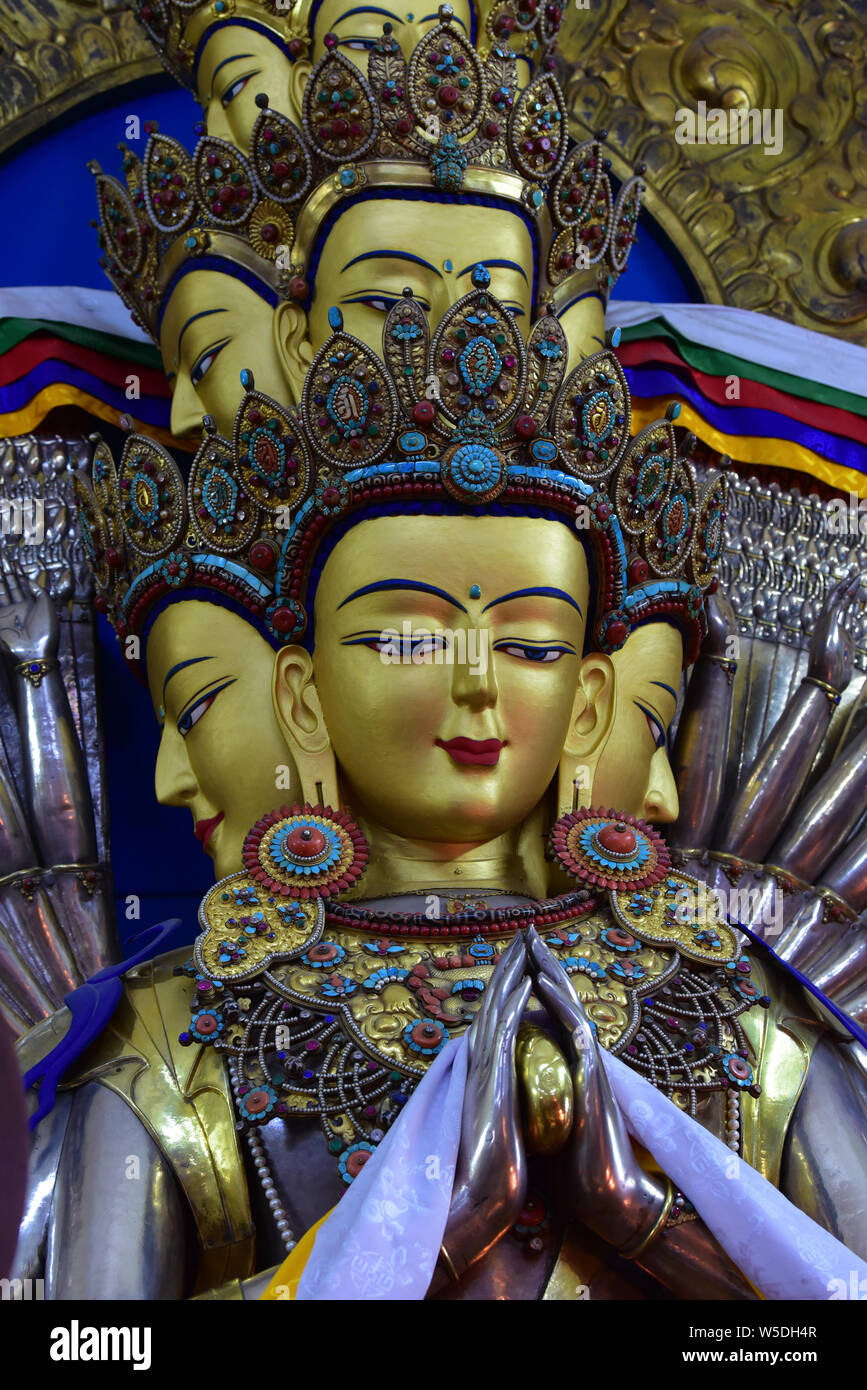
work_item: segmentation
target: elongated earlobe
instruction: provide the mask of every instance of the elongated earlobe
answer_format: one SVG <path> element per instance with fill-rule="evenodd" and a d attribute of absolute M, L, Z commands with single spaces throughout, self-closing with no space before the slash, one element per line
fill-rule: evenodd
<path fill-rule="evenodd" d="M 285 301 L 277 306 L 273 316 L 273 333 L 274 349 L 286 386 L 288 403 L 295 404 L 300 402 L 303 386 L 313 355 L 308 336 L 307 316 L 302 308 L 292 301 Z"/>
<path fill-rule="evenodd" d="M 557 797 L 558 815 L 589 804 L 595 771 L 613 725 L 615 702 L 615 672 L 610 658 L 600 653 L 590 653 L 581 663 L 571 717 L 559 765 Z"/>
<path fill-rule="evenodd" d="M 279 652 L 275 661 L 272 690 L 275 713 L 299 773 L 304 799 L 312 805 L 339 807 L 336 762 L 313 676 L 312 658 L 306 650 L 298 646 L 288 646 Z"/>

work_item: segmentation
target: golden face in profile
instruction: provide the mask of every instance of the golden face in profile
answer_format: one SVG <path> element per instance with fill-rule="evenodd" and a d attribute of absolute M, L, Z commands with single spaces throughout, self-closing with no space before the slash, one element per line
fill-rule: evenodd
<path fill-rule="evenodd" d="M 479 261 L 491 268 L 493 290 L 514 313 L 523 332 L 527 333 L 532 310 L 533 244 L 530 230 L 517 210 L 460 203 L 382 198 L 347 205 L 327 235 L 316 272 L 313 302 L 309 316 L 291 301 L 276 307 L 230 271 L 189 269 L 171 294 L 160 328 L 161 353 L 172 393 L 171 429 L 179 437 L 200 435 L 202 415 L 213 415 L 219 432 L 228 438 L 243 394 L 239 374 L 244 367 L 253 371 L 256 388 L 284 403 L 298 402 L 312 356 L 329 338 L 328 308 L 337 304 L 344 316 L 344 328 L 381 353 L 384 315 L 408 285 L 429 311 L 432 330 L 447 308 L 471 289 L 470 272 Z"/>
<path fill-rule="evenodd" d="M 402 838 L 466 845 L 486 841 L 519 826 L 544 795 L 556 773 L 575 705 L 589 593 L 587 562 L 581 544 L 567 526 L 550 520 L 503 516 L 393 516 L 362 521 L 340 540 L 325 564 L 316 594 L 313 677 L 338 768 L 343 799 L 355 811 Z"/>
<path fill-rule="evenodd" d="M 147 643 L 147 673 L 153 706 L 162 730 L 155 775 L 156 798 L 163 804 L 188 808 L 192 817 L 191 829 L 213 862 L 218 879 L 240 869 L 243 840 L 255 821 L 279 804 L 296 800 L 301 789 L 273 709 L 271 693 L 274 651 L 251 625 L 229 610 L 204 601 L 175 601 L 156 619 Z"/>
<path fill-rule="evenodd" d="M 679 632 L 665 621 L 643 625 L 631 634 L 623 648 L 613 655 L 616 700 L 614 722 L 593 779 L 592 802 L 663 824 L 675 822 L 678 814 L 678 795 L 668 756 L 668 730 L 675 713 L 683 659 L 682 639 Z"/>
<path fill-rule="evenodd" d="M 181 279 L 173 291 L 161 323 L 160 342 L 163 363 L 172 393 L 171 430 L 178 438 L 201 435 L 203 414 L 212 414 L 221 433 L 231 434 L 234 416 L 243 394 L 239 376 L 243 367 L 253 369 L 257 387 L 280 401 L 288 399 L 291 387 L 283 356 L 275 345 L 275 307 L 233 274 L 210 270 L 192 270 Z"/>
<path fill-rule="evenodd" d="M 268 94 L 271 108 L 299 123 L 303 91 L 311 66 L 310 62 L 302 59 L 293 61 L 279 36 L 263 26 L 257 27 L 245 22 L 228 24 L 224 22 L 214 24 L 201 50 L 196 71 L 196 93 L 209 135 L 225 139 L 247 153 L 255 121 L 261 113 L 254 100 L 259 93 Z"/>

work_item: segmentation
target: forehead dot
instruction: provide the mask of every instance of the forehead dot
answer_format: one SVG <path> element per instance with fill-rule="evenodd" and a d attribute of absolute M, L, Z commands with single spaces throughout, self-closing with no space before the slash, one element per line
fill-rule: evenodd
<path fill-rule="evenodd" d="M 446 259 L 443 263 L 443 267 L 446 272 L 451 273 L 453 270 L 453 263 L 450 259 Z"/>
<path fill-rule="evenodd" d="M 481 587 L 477 584 L 473 584 L 468 592 L 471 599 L 479 599 L 481 596 Z"/>

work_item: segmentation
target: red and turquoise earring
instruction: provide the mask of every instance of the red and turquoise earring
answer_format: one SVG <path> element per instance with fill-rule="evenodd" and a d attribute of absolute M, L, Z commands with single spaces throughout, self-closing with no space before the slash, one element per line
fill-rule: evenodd
<path fill-rule="evenodd" d="M 347 889 L 361 877 L 367 862 L 369 847 L 361 831 L 347 815 L 328 807 L 294 804 L 291 808 L 283 806 L 260 819 L 247 834 L 242 853 L 244 867 L 253 879 L 273 894 L 304 899 L 315 897 L 332 897 Z"/>
<path fill-rule="evenodd" d="M 645 889 L 660 881 L 671 867 L 668 847 L 660 834 L 645 821 L 610 810 L 584 808 L 564 814 L 552 827 L 549 839 L 549 856 L 570 876 L 589 886 L 610 891 Z"/>

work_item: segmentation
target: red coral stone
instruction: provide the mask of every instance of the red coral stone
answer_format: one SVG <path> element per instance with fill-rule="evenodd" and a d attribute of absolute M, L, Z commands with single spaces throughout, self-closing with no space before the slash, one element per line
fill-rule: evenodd
<path fill-rule="evenodd" d="M 298 826 L 290 832 L 285 841 L 286 848 L 293 857 L 300 859 L 307 859 L 314 858 L 321 854 L 326 847 L 327 841 L 322 831 L 313 826 Z"/>
<path fill-rule="evenodd" d="M 605 849 L 614 854 L 629 854 L 635 851 L 637 841 L 634 831 L 624 822 L 617 822 L 603 828 L 598 835 L 598 841 Z"/>

